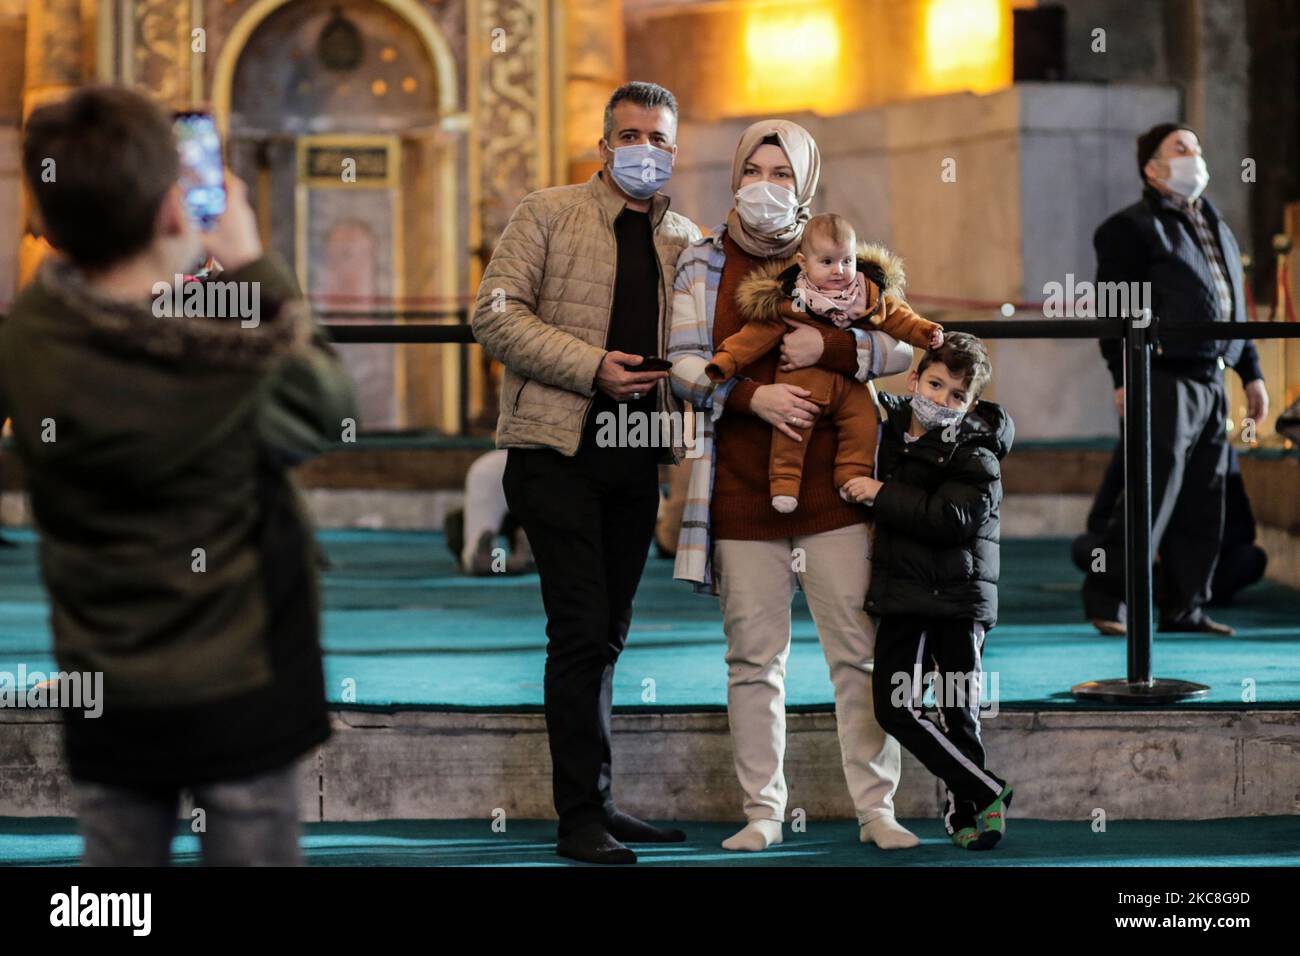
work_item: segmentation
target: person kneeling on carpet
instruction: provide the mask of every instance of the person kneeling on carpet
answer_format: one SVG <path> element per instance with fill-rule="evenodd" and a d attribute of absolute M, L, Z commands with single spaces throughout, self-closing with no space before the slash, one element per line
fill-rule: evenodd
<path fill-rule="evenodd" d="M 462 573 L 473 576 L 487 576 L 497 574 L 515 575 L 535 573 L 535 564 L 526 534 L 519 520 L 508 511 L 503 484 L 508 452 L 498 449 L 483 454 L 470 465 L 466 475 L 463 508 L 451 511 L 445 517 L 443 527 L 449 549 L 455 557 Z M 500 535 L 509 541 L 509 554 L 497 546 Z"/>
<path fill-rule="evenodd" d="M 1010 451 L 1014 430 L 1011 418 L 1000 406 L 977 398 L 992 375 L 987 353 L 978 337 L 952 332 L 941 348 L 925 352 L 909 379 L 912 396 L 880 395 L 883 421 L 878 462 L 879 479 L 855 477 L 845 488 L 846 497 L 872 506 L 875 519 L 873 570 L 865 609 L 881 618 L 876 634 L 873 682 L 875 714 L 880 725 L 944 782 L 948 795 L 944 824 L 956 846 L 974 850 L 993 849 L 1006 830 L 1005 811 L 1011 804 L 1012 788 L 986 768 L 979 727 L 982 681 L 981 659 L 985 633 L 996 623 L 999 552 L 1000 460 Z M 926 677 L 934 676 L 935 714 L 923 713 Z"/>

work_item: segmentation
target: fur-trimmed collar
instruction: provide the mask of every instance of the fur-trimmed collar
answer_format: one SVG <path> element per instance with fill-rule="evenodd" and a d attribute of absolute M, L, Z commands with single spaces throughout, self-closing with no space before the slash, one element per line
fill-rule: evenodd
<path fill-rule="evenodd" d="M 741 281 L 736 292 L 737 307 L 747 319 L 778 320 L 790 316 L 790 303 L 799 269 L 795 259 L 791 258 L 762 266 Z M 872 299 L 877 300 L 881 297 L 903 300 L 906 278 L 902 259 L 881 243 L 863 243 L 857 247 L 857 268 L 875 287 Z M 878 308 L 872 316 L 879 316 Z"/>
<path fill-rule="evenodd" d="M 60 320 L 74 320 L 87 327 L 92 340 L 101 347 L 117 353 L 143 355 L 162 362 L 206 367 L 259 370 L 305 343 L 311 335 L 311 322 L 305 303 L 298 299 L 280 303 L 274 314 L 260 316 L 257 326 L 243 327 L 238 319 L 219 319 L 203 317 L 157 317 L 148 303 L 127 302 L 110 298 L 91 287 L 78 269 L 55 255 L 40 264 L 37 280 L 59 306 Z"/>

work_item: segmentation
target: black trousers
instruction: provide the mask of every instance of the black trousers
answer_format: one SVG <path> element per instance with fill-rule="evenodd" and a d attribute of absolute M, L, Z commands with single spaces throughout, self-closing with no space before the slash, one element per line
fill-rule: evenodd
<path fill-rule="evenodd" d="M 1163 626 L 1195 625 L 1204 615 L 1203 606 L 1208 603 L 1223 536 L 1228 445 L 1226 430 L 1227 400 L 1222 381 L 1200 382 L 1153 367 L 1151 374 L 1151 471 L 1152 551 L 1162 554 L 1158 601 Z M 1084 610 L 1091 618 L 1125 598 L 1124 508 L 1121 499 L 1107 527 L 1101 546 L 1105 570 L 1089 571 L 1083 587 Z"/>
<path fill-rule="evenodd" d="M 1224 544 L 1219 553 L 1211 585 L 1210 606 L 1229 606 L 1238 592 L 1258 582 L 1263 576 L 1267 566 L 1267 554 L 1251 541 L 1234 544 Z M 1085 611 L 1090 620 L 1099 619 L 1127 623 L 1126 597 L 1118 597 L 1106 592 L 1095 590 L 1085 595 Z M 1085 533 L 1076 537 L 1072 543 L 1072 557 L 1077 567 L 1086 573 L 1089 569 L 1093 553 L 1105 544 L 1105 535 Z M 1160 591 L 1160 564 L 1154 568 L 1157 593 Z"/>
<path fill-rule="evenodd" d="M 983 624 L 967 619 L 937 619 L 918 616 L 886 615 L 877 626 L 873 678 L 874 708 L 878 723 L 948 787 L 948 807 L 944 819 L 949 833 L 975 824 L 975 814 L 996 799 L 1006 782 L 987 770 L 979 725 L 979 709 L 983 701 L 982 649 L 985 633 Z M 924 709 L 925 683 L 930 674 L 935 674 L 935 708 Z"/>
<path fill-rule="evenodd" d="M 553 792 L 561 837 L 582 824 L 605 821 L 614 808 L 611 787 L 611 716 L 613 672 L 630 627 L 633 599 L 648 556 L 659 504 L 656 448 L 602 448 L 587 442 L 572 459 L 552 450 L 510 449 L 503 480 L 509 510 L 525 529 L 535 558 L 547 620 L 547 655 L 544 683 L 544 704 L 553 769 Z"/>

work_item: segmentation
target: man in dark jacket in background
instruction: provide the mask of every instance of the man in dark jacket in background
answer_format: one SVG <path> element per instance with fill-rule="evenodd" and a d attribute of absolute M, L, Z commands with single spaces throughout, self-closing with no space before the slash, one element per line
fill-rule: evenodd
<path fill-rule="evenodd" d="M 1159 630 L 1233 634 L 1232 630 L 1204 614 L 1223 535 L 1225 477 L 1227 470 L 1227 402 L 1222 370 L 1231 366 L 1243 380 L 1248 403 L 1247 417 L 1259 423 L 1267 413 L 1268 401 L 1256 350 L 1249 340 L 1170 339 L 1156 347 L 1150 377 L 1151 406 L 1152 548 L 1162 554 Z M 1145 186 L 1142 200 L 1108 218 L 1095 233 L 1098 283 L 1149 283 L 1152 314 L 1161 326 L 1187 322 L 1242 322 L 1248 320 L 1239 248 L 1231 230 L 1203 192 L 1209 178 L 1196 133 L 1180 124 L 1160 124 L 1137 138 L 1137 164 Z M 1108 617 L 1106 610 L 1124 598 L 1125 566 L 1123 507 L 1117 509 L 1083 588 L 1085 612 L 1101 634 L 1125 633 L 1123 624 Z M 1116 408 L 1123 415 L 1122 345 L 1119 339 L 1101 339 L 1101 348 L 1114 380 Z"/>
<path fill-rule="evenodd" d="M 102 676 L 102 713 L 86 712 L 74 702 L 64 710 L 64 743 L 88 865 L 159 865 L 168 862 L 181 788 L 190 788 L 205 823 L 199 834 L 206 863 L 287 865 L 299 862 L 296 760 L 329 736 L 319 637 L 319 612 L 312 529 L 285 467 L 323 448 L 355 413 L 351 384 L 284 266 L 263 252 L 242 182 L 227 174 L 228 208 L 209 233 L 200 233 L 185 209 L 176 142 L 168 118 L 147 99 L 123 88 L 91 87 L 31 113 L 23 139 L 23 169 L 54 254 L 20 294 L 0 332 L 0 402 L 9 412 L 39 534 L 41 570 L 50 598 L 55 657 L 61 672 Z M 174 314 L 174 283 L 207 254 L 224 266 L 222 308 Z"/>
<path fill-rule="evenodd" d="M 945 827 L 958 848 L 977 850 L 994 848 L 1005 830 L 1004 810 L 1011 804 L 1012 788 L 987 769 L 979 729 L 983 677 L 980 663 L 985 633 L 997 620 L 1000 561 L 1001 460 L 1010 450 L 1015 430 L 1009 415 L 996 404 L 976 400 L 992 374 L 987 352 L 980 339 L 965 333 L 950 333 L 940 348 L 925 352 L 909 380 L 912 396 L 880 395 L 885 417 L 880 432 L 876 478 L 853 478 L 845 487 L 846 497 L 872 505 L 875 535 L 866 611 L 878 616 L 873 679 L 877 721 L 948 787 Z M 936 720 L 922 713 L 924 677 L 935 672 Z"/>

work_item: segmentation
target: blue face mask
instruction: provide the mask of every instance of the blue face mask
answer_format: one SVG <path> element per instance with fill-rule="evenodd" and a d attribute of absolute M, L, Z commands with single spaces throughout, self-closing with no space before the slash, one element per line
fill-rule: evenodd
<path fill-rule="evenodd" d="M 637 199 L 646 199 L 663 187 L 670 180 L 672 173 L 672 154 L 649 144 L 638 144 L 614 148 L 611 173 L 616 184 L 627 194 Z"/>

